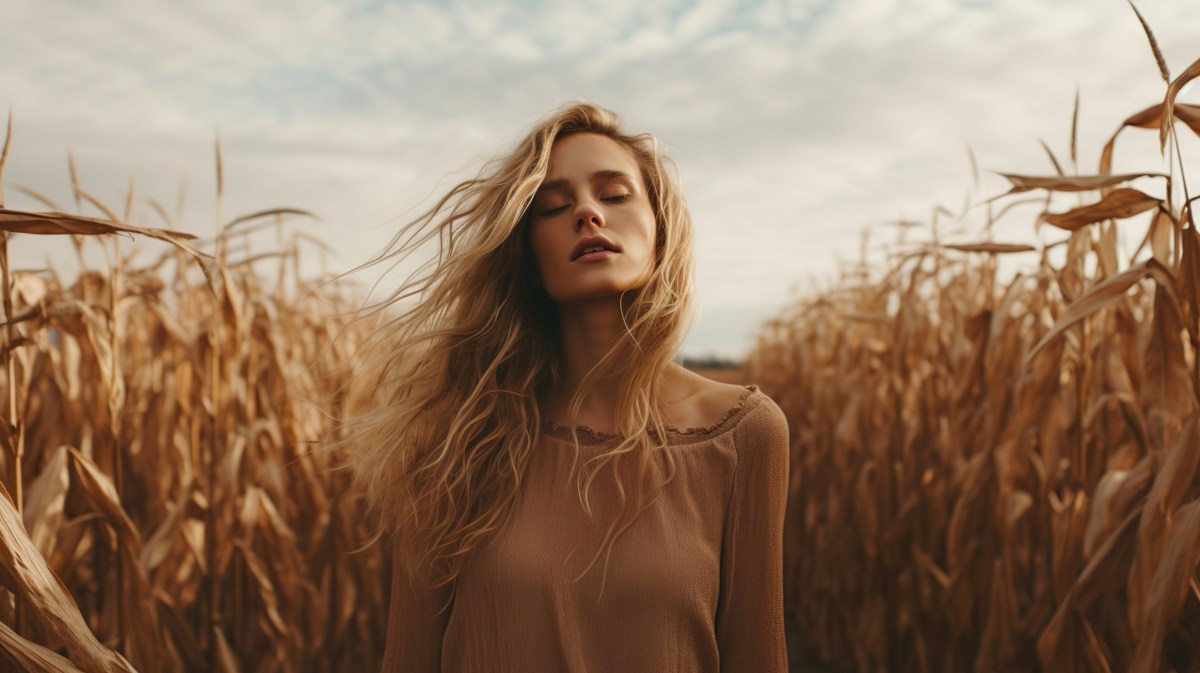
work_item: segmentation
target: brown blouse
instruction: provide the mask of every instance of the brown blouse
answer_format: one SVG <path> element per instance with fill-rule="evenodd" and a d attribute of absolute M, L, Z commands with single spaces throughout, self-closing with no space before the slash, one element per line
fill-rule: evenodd
<path fill-rule="evenodd" d="M 415 590 L 400 571 L 394 573 L 383 673 L 787 673 L 783 610 L 782 542 L 789 473 L 788 423 L 777 405 L 755 386 L 748 386 L 737 405 L 712 427 L 668 430 L 677 472 L 660 496 L 614 543 L 605 574 L 603 554 L 577 584 L 573 582 L 596 553 L 609 519 L 589 520 L 578 498 L 572 464 L 613 446 L 617 437 L 581 429 L 578 458 L 568 429 L 548 423 L 544 427 L 510 520 L 466 561 L 453 589 Z M 595 513 L 615 513 L 615 488 L 606 468 L 592 483 L 588 496 Z M 451 608 L 436 614 L 452 599 Z"/>

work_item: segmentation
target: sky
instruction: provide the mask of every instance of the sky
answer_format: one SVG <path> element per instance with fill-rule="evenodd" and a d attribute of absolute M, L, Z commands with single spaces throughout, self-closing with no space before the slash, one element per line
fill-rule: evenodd
<path fill-rule="evenodd" d="M 798 299 L 836 284 L 845 265 L 859 260 L 866 231 L 868 260 L 877 263 L 902 230 L 911 241 L 927 228 L 901 229 L 896 220 L 928 223 L 937 204 L 954 212 L 1007 190 L 998 172 L 1046 175 L 1053 172 L 1039 139 L 1067 162 L 1073 103 L 1079 93 L 1079 173 L 1093 173 L 1101 147 L 1125 117 L 1162 99 L 1165 88 L 1140 24 L 1125 0 L 884 0 L 527 2 L 339 0 L 258 1 L 4 0 L 0 5 L 0 105 L 14 114 L 14 138 L 3 182 L 6 208 L 44 209 L 14 188 L 22 184 L 70 205 L 66 152 L 74 154 L 83 188 L 119 210 L 135 182 L 134 224 L 163 226 L 146 197 L 174 206 L 182 184 L 186 193 L 179 228 L 208 237 L 218 222 L 266 208 L 291 207 L 313 211 L 321 219 L 290 224 L 330 245 L 329 256 L 310 246 L 306 263 L 313 273 L 347 271 L 379 252 L 399 227 L 494 156 L 504 154 L 539 120 L 567 100 L 591 100 L 618 111 L 630 132 L 651 131 L 676 163 L 696 229 L 697 318 L 682 354 L 741 358 L 761 324 Z M 1191 0 L 1142 0 L 1139 5 L 1174 76 L 1200 57 L 1200 4 Z M 9 246 L 17 268 L 75 268 L 67 238 L 17 236 Z M 1153 132 L 1131 130 L 1117 145 L 1116 170 L 1165 170 Z M 1025 244 L 1055 240 L 1054 231 L 1034 230 L 1035 212 L 996 226 L 996 238 Z M 217 207 L 212 146 L 220 135 L 226 191 Z M 969 217 L 959 229 L 943 224 L 943 238 L 968 242 L 982 239 Z M 397 281 L 378 266 L 353 275 L 364 287 Z M 1180 100 L 1200 102 L 1196 85 L 1187 87 Z M 1184 157 L 1194 165 L 1200 146 L 1184 145 Z M 254 249 L 271 250 L 276 241 L 265 234 Z M 968 147 L 980 172 L 975 186 Z"/>

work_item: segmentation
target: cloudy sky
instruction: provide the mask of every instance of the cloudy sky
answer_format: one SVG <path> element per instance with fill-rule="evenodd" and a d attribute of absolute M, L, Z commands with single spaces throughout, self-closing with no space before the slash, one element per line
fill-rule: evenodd
<path fill-rule="evenodd" d="M 208 236 L 216 220 L 212 145 L 219 131 L 227 180 L 222 218 L 283 205 L 316 211 L 322 221 L 301 226 L 336 249 L 326 268 L 344 271 L 364 261 L 386 243 L 398 225 L 520 138 L 531 124 L 568 99 L 589 99 L 619 111 L 631 131 L 653 131 L 678 164 L 697 229 L 698 320 L 683 353 L 738 357 L 749 347 L 754 329 L 793 297 L 833 283 L 841 263 L 858 260 L 862 231 L 870 230 L 872 255 L 897 237 L 896 219 L 927 221 L 937 203 L 958 211 L 973 188 L 967 146 L 972 147 L 982 173 L 975 201 L 1004 191 L 1005 182 L 989 171 L 1050 173 L 1039 137 L 1065 160 L 1076 87 L 1080 91 L 1080 172 L 1093 172 L 1101 146 L 1123 118 L 1161 98 L 1164 86 L 1139 24 L 1125 0 L 842 0 L 555 3 L 462 1 L 322 0 L 261 1 L 5 0 L 0 4 L 0 104 L 15 114 L 14 144 L 4 177 L 6 207 L 41 209 L 12 186 L 25 184 L 69 205 L 66 152 L 74 152 L 84 187 L 109 204 L 122 205 L 131 176 L 139 195 L 174 204 L 182 182 L 187 191 L 182 228 Z M 1142 0 L 1139 6 L 1155 32 L 1173 75 L 1200 56 L 1200 4 L 1191 0 Z M 12 245 L 18 266 L 74 268 L 67 239 L 21 237 Z M 1153 134 L 1139 131 L 1118 143 L 1117 169 L 1162 170 Z M 1037 242 L 1030 215 L 999 234 L 1010 241 Z M 150 207 L 138 205 L 134 221 L 161 226 Z M 1182 99 L 1200 103 L 1194 85 Z"/>

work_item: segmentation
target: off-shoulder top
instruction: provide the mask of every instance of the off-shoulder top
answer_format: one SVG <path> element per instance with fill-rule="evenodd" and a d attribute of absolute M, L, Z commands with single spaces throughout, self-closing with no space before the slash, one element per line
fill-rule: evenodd
<path fill-rule="evenodd" d="M 659 497 L 614 543 L 605 573 L 603 554 L 577 584 L 574 580 L 594 557 L 609 520 L 588 518 L 577 495 L 573 465 L 615 444 L 617 436 L 579 428 L 580 456 L 567 427 L 545 423 L 512 514 L 500 531 L 468 556 L 452 594 L 448 586 L 430 590 L 412 588 L 402 572 L 394 572 L 383 673 L 787 673 L 783 607 L 783 527 L 789 477 L 788 423 L 777 405 L 755 386 L 747 386 L 737 405 L 710 427 L 667 430 L 676 474 Z M 588 499 L 597 513 L 618 497 L 610 477 L 593 481 Z M 448 600 L 451 608 L 437 614 Z"/>

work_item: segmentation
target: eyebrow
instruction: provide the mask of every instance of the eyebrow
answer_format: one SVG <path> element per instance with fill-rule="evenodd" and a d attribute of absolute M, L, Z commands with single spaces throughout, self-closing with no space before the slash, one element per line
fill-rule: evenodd
<path fill-rule="evenodd" d="M 621 171 L 609 169 L 603 169 L 592 173 L 590 177 L 593 181 L 598 180 L 607 180 L 617 178 L 625 178 L 633 181 L 632 177 L 627 173 Z M 540 194 L 546 192 L 564 190 L 568 185 L 568 180 L 561 178 L 542 183 L 536 191 Z"/>

